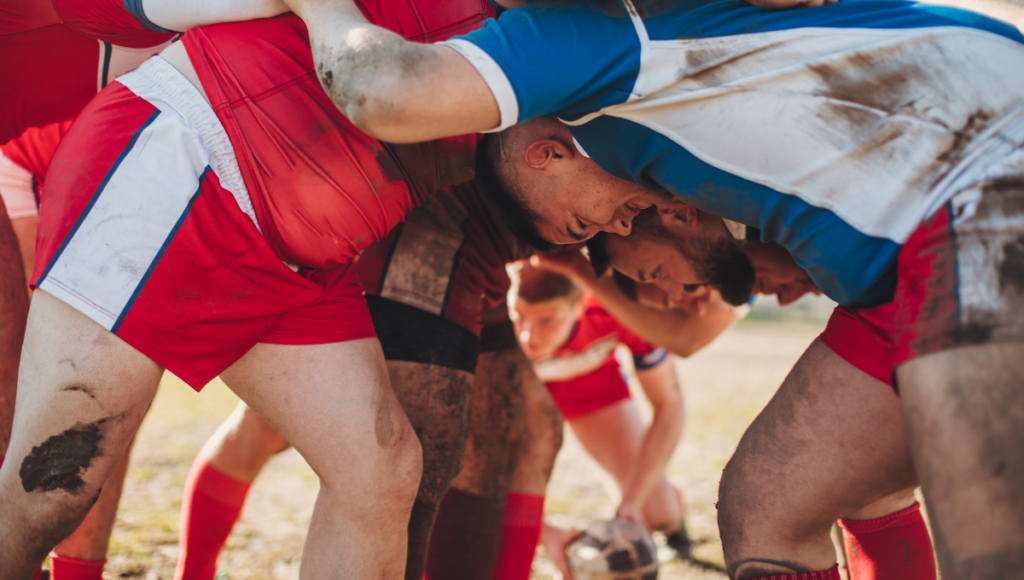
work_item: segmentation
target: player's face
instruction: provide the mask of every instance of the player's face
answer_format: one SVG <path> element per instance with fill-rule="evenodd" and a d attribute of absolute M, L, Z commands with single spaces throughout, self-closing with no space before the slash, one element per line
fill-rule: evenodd
<path fill-rule="evenodd" d="M 775 295 L 780 305 L 791 304 L 806 294 L 811 293 L 820 295 L 821 291 L 816 286 L 805 270 L 799 267 L 785 248 L 777 244 L 769 244 L 757 242 L 747 242 L 744 246 L 745 253 L 750 257 L 756 271 L 756 279 L 754 290 L 755 294 Z"/>
<path fill-rule="evenodd" d="M 559 186 L 549 195 L 538 194 L 536 199 L 530 200 L 530 205 L 539 216 L 538 233 L 547 241 L 561 245 L 571 244 L 584 241 L 603 231 L 624 236 L 629 234 L 633 218 L 643 210 L 663 200 L 667 194 L 644 189 L 631 182 L 625 181 L 599 170 L 600 173 L 587 171 L 559 176 Z"/>
<path fill-rule="evenodd" d="M 532 304 L 522 300 L 516 300 L 511 314 L 518 339 L 527 357 L 532 361 L 542 360 L 551 356 L 568 340 L 580 313 L 581 307 L 581 299 L 571 300 L 567 298 L 558 298 Z"/>
<path fill-rule="evenodd" d="M 714 291 L 704 285 L 694 287 L 690 286 L 684 287 L 684 293 L 681 300 L 671 300 L 666 292 L 653 283 L 648 284 L 637 284 L 637 297 L 639 302 L 646 306 L 666 310 L 682 310 L 692 315 L 702 315 L 707 309 Z"/>
<path fill-rule="evenodd" d="M 666 296 L 668 303 L 683 302 L 687 295 L 702 287 L 704 281 L 699 279 L 694 268 L 679 252 L 671 242 L 613 236 L 609 236 L 606 245 L 614 269 L 639 282 L 652 284 L 658 287 Z"/>

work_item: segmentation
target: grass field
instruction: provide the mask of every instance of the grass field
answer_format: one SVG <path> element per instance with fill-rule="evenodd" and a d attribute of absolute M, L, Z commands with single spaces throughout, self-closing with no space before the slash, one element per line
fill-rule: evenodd
<path fill-rule="evenodd" d="M 714 506 L 720 473 L 746 427 L 771 396 L 799 355 L 820 331 L 824 323 L 814 317 L 797 321 L 772 320 L 770 313 L 763 320 L 746 320 L 699 354 L 677 363 L 686 394 L 687 422 L 683 439 L 669 467 L 669 479 L 683 487 L 690 501 L 690 534 L 702 542 L 693 554 L 707 565 L 673 562 L 661 568 L 663 580 L 726 578 L 714 568 L 723 565 Z M 218 381 L 198 394 L 168 375 L 139 434 L 110 552 L 109 576 L 153 580 L 172 578 L 178 552 L 178 523 L 182 486 L 190 465 L 199 448 L 233 409 L 238 399 Z M 303 540 L 318 486 L 316 477 L 297 453 L 290 451 L 274 458 L 252 488 L 245 512 L 220 559 L 219 569 L 231 579 L 296 579 Z M 608 493 L 596 467 L 569 432 L 550 486 L 546 511 L 553 524 L 582 527 L 592 520 L 611 517 L 617 499 Z M 534 566 L 534 579 L 553 579 L 553 569 L 541 550 Z"/>

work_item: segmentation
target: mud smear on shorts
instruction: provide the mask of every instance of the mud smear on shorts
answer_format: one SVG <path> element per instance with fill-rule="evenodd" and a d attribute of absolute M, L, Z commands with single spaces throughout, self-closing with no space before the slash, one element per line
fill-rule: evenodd
<path fill-rule="evenodd" d="M 1000 290 L 1005 294 L 1010 287 L 1018 294 L 1024 293 L 1024 235 L 1019 235 L 1017 239 L 1004 245 L 1004 257 L 998 268 L 998 275 Z"/>
<path fill-rule="evenodd" d="M 47 492 L 59 489 L 72 493 L 78 492 L 84 485 L 81 475 L 90 465 L 93 459 L 102 455 L 100 444 L 106 435 L 110 418 L 90 424 L 78 424 L 62 433 L 51 437 L 39 446 L 34 447 L 22 463 L 19 473 L 26 494 L 37 489 Z"/>

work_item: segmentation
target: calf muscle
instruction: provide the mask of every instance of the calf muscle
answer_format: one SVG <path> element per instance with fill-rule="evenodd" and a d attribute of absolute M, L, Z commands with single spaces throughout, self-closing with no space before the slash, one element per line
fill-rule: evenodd
<path fill-rule="evenodd" d="M 832 523 L 887 496 L 916 485 L 898 398 L 888 386 L 863 374 L 818 341 L 812 344 L 770 402 L 747 431 L 724 472 L 719 493 L 719 523 L 726 563 L 732 578 L 754 578 L 800 570 L 826 570 L 835 564 L 835 553 L 829 534 Z"/>

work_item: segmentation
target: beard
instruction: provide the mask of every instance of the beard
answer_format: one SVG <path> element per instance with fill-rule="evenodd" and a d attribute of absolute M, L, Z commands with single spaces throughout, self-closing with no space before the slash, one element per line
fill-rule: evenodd
<path fill-rule="evenodd" d="M 723 300 L 730 305 L 737 306 L 749 303 L 755 282 L 755 272 L 752 262 L 742 250 L 739 240 L 723 238 L 705 238 L 675 238 L 677 250 L 690 262 L 699 278 L 718 290 Z"/>

